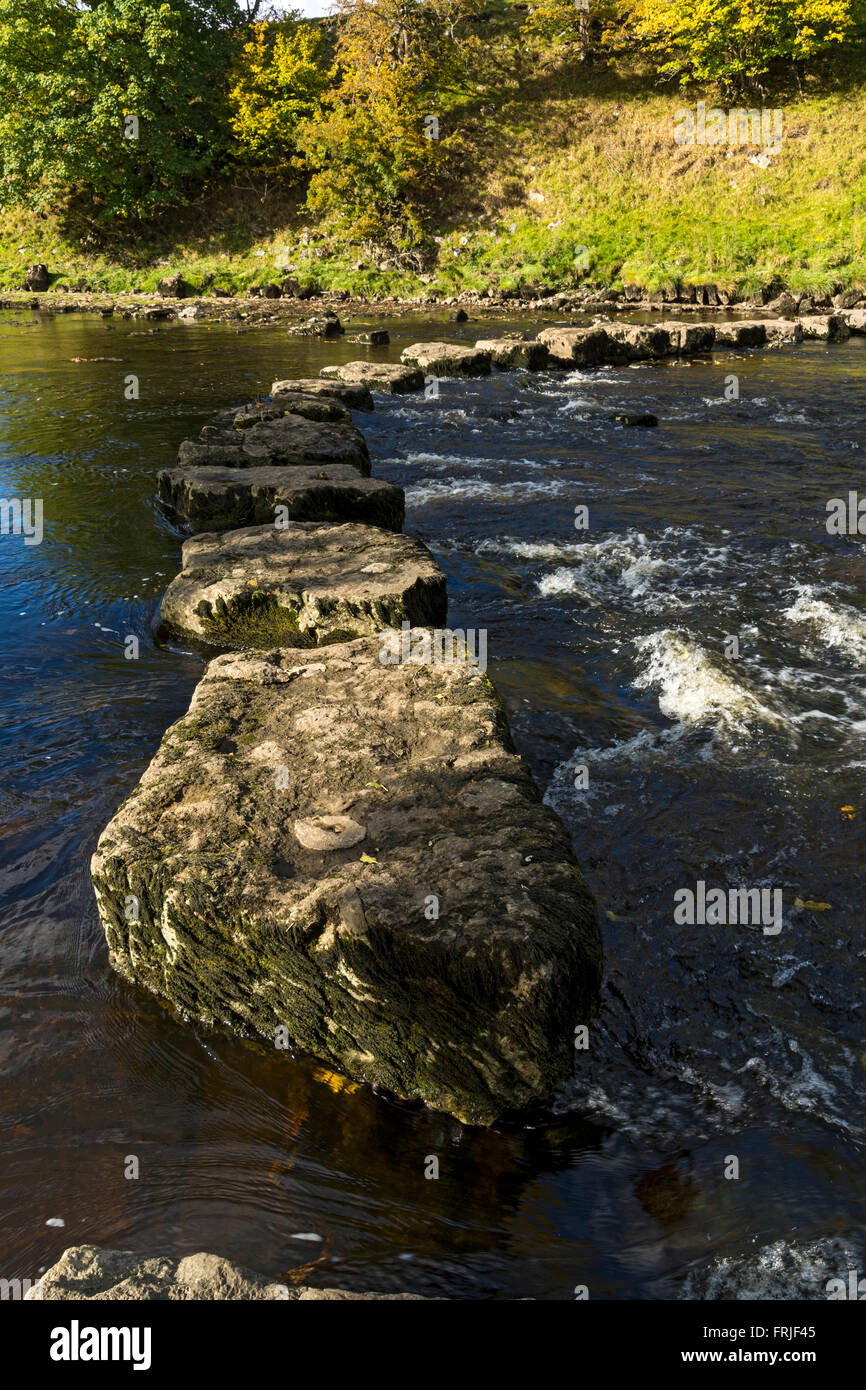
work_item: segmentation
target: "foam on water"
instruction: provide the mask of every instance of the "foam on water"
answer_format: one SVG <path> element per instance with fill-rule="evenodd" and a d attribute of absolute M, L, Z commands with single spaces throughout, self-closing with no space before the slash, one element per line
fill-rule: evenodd
<path fill-rule="evenodd" d="M 783 616 L 793 623 L 807 625 L 815 638 L 824 645 L 842 653 L 857 667 L 866 665 L 866 619 L 853 609 L 840 603 L 834 605 L 818 597 L 814 586 L 799 585 L 797 599 L 784 611 Z"/>
<path fill-rule="evenodd" d="M 665 629 L 636 639 L 635 646 L 642 664 L 632 683 L 636 689 L 657 690 L 659 709 L 667 718 L 691 726 L 709 727 L 718 733 L 750 737 L 759 728 L 790 726 L 790 720 L 782 711 L 774 709 L 740 679 L 724 669 L 719 658 L 712 656 L 688 633 L 673 629 Z"/>

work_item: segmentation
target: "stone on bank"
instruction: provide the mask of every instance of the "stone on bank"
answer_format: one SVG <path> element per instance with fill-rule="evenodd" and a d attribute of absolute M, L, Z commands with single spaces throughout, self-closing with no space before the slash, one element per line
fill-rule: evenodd
<path fill-rule="evenodd" d="M 91 866 L 99 910 L 114 967 L 188 1016 L 301 1048 L 350 1076 L 451 1113 L 466 1123 L 488 1124 L 551 1093 L 572 1071 L 574 1026 L 590 1014 L 599 984 L 602 952 L 594 902 L 578 868 L 565 827 L 545 804 L 510 740 L 504 709 L 485 675 L 458 654 L 447 664 L 382 664 L 388 645 L 380 635 L 318 650 L 305 659 L 292 650 L 223 655 L 211 662 L 185 716 L 169 729 L 154 760 L 101 837 Z"/>

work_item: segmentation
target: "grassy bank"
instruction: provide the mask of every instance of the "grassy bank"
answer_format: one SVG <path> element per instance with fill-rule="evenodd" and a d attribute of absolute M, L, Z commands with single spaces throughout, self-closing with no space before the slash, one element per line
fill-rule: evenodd
<path fill-rule="evenodd" d="M 552 52 L 530 55 L 523 72 L 497 62 L 494 38 L 481 82 L 451 97 L 441 115 L 444 130 L 459 132 L 462 144 L 454 181 L 429 214 L 434 240 L 424 273 L 398 267 L 378 248 L 345 245 L 303 207 L 304 192 L 227 185 L 164 225 L 102 247 L 71 244 L 53 219 L 10 213 L 0 219 L 0 286 L 20 287 L 25 265 L 43 260 L 66 286 L 83 280 L 94 289 L 113 292 L 154 290 L 158 279 L 179 269 L 200 293 L 216 288 L 232 293 L 291 274 L 298 280 L 369 297 L 472 291 L 537 293 L 559 289 L 637 284 L 652 290 L 709 282 L 747 296 L 768 283 L 815 294 L 866 284 L 866 82 L 853 80 L 765 94 L 763 104 L 784 111 L 781 150 L 755 164 L 760 145 L 680 146 L 674 139 L 676 111 L 718 99 L 713 91 L 659 92 L 644 75 L 584 70 L 578 62 L 564 63 Z"/>

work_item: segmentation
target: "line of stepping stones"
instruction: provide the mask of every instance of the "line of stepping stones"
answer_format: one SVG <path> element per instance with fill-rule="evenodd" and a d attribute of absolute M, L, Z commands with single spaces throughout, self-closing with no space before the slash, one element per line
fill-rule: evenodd
<path fill-rule="evenodd" d="M 268 401 L 221 413 L 179 451 L 177 466 L 160 472 L 157 493 L 186 531 L 181 570 L 163 597 L 156 633 L 199 646 L 212 656 L 185 715 L 167 731 L 152 763 L 99 839 L 91 871 L 113 967 L 168 1001 L 185 1017 L 264 1036 L 278 1046 L 303 1049 L 354 1078 L 451 1113 L 467 1123 L 489 1124 L 549 1096 L 573 1066 L 575 1026 L 591 1015 L 601 978 L 601 943 L 595 908 L 564 827 L 542 798 L 510 739 L 505 712 L 492 684 L 464 647 L 439 643 L 442 660 L 430 661 L 432 628 L 441 639 L 447 615 L 445 578 L 425 545 L 403 533 L 403 490 L 371 476 L 369 452 L 350 412 L 374 409 L 371 392 L 421 391 L 428 376 L 480 375 L 498 367 L 586 366 L 702 353 L 718 345 L 753 347 L 802 338 L 802 323 L 777 320 L 549 328 L 537 337 L 411 345 L 395 365 L 356 362 L 324 368 L 318 378 L 274 382 Z M 857 312 L 826 316 L 827 337 L 840 337 Z"/>

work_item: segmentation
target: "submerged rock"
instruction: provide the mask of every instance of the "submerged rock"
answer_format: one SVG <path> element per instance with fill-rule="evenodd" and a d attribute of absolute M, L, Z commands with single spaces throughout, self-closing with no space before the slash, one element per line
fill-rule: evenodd
<path fill-rule="evenodd" d="M 659 422 L 658 417 L 650 413 L 628 412 L 613 413 L 609 418 L 613 421 L 627 427 L 639 427 L 650 428 L 658 426 Z"/>
<path fill-rule="evenodd" d="M 417 368 L 396 364 L 379 364 L 362 361 L 354 361 L 346 364 L 329 365 L 321 369 L 320 376 L 328 380 L 337 380 L 350 384 L 359 384 L 384 393 L 399 394 L 423 390 L 424 384 L 424 373 Z"/>
<path fill-rule="evenodd" d="M 370 1300 L 374 1299 L 409 1300 L 421 1299 L 421 1295 L 357 1293 L 327 1288 L 317 1289 L 302 1285 L 285 1285 L 214 1254 L 200 1253 L 183 1257 L 147 1256 L 131 1251 L 110 1250 L 89 1245 L 68 1248 L 60 1258 L 25 1295 L 26 1300 L 161 1301 L 253 1301 Z"/>
<path fill-rule="evenodd" d="M 401 352 L 401 361 L 419 369 L 426 375 L 444 377 L 464 375 L 473 376 L 490 374 L 491 356 L 489 352 L 480 350 L 476 346 L 452 344 L 442 342 L 416 343 L 406 348 Z"/>
<path fill-rule="evenodd" d="M 464 1122 L 486 1124 L 549 1094 L 571 1072 L 574 1028 L 595 1003 L 602 954 L 594 902 L 577 865 L 565 827 L 545 804 L 511 743 L 501 702 L 479 668 L 452 651 L 448 662 L 383 664 L 388 645 L 380 635 L 318 650 L 305 660 L 292 650 L 218 656 L 208 667 L 186 715 L 167 731 L 156 757 L 101 837 L 92 861 L 93 882 L 113 965 L 130 979 L 170 1001 L 184 1016 L 260 1034 L 279 1047 L 290 1042 L 350 1076 L 453 1114 Z M 334 835 L 333 849 L 309 849 L 311 824 Z M 432 642 L 429 629 L 407 634 L 414 651 Z"/>
<path fill-rule="evenodd" d="M 286 413 L 263 419 L 247 420 L 245 429 L 217 425 L 206 427 L 201 440 L 183 440 L 178 452 L 179 466 L 246 468 L 264 466 L 303 466 L 337 464 L 351 465 L 366 476 L 370 473 L 369 453 L 363 435 L 351 423 L 311 420 L 301 415 Z"/>
<path fill-rule="evenodd" d="M 278 405 L 283 396 L 301 394 L 307 396 L 332 397 L 350 409 L 373 410 L 374 405 L 370 391 L 365 383 L 317 378 L 277 380 L 271 385 L 271 396 Z"/>
<path fill-rule="evenodd" d="M 504 337 L 496 339 L 478 340 L 475 345 L 476 349 L 490 354 L 493 363 L 503 369 L 524 368 L 537 371 L 547 365 L 549 355 L 547 347 L 542 342 L 514 337 Z"/>
<path fill-rule="evenodd" d="M 162 470 L 158 476 L 158 495 L 168 510 L 192 532 L 225 531 L 247 526 L 274 523 L 277 507 L 285 507 L 288 520 L 328 522 L 357 521 L 400 532 L 404 518 L 404 491 L 381 479 L 364 476 L 351 464 L 331 464 L 326 466 L 198 467 L 184 467 Z"/>
<path fill-rule="evenodd" d="M 352 638 L 388 627 L 442 625 L 448 609 L 444 576 L 427 548 L 414 538 L 362 524 L 293 523 L 287 530 L 264 526 L 194 537 L 183 545 L 182 571 L 171 583 L 161 604 L 160 625 L 169 634 L 188 636 L 224 649 L 278 645 L 309 646 Z"/>
<path fill-rule="evenodd" d="M 290 335 L 297 336 L 333 338 L 341 335 L 345 331 L 338 316 L 331 311 L 326 311 L 316 314 L 299 324 L 291 326 L 287 330 Z"/>

